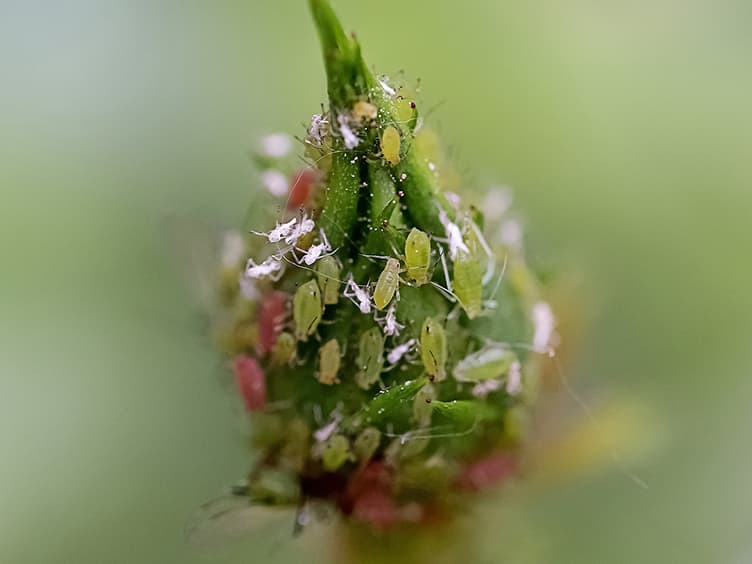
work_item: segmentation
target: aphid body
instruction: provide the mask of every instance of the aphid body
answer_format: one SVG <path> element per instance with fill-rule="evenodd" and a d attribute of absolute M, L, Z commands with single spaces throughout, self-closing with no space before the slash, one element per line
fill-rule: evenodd
<path fill-rule="evenodd" d="M 258 265 L 252 258 L 248 259 L 245 270 L 245 276 L 249 278 L 269 278 L 273 281 L 278 281 L 281 277 L 284 271 L 282 262 L 278 257 L 270 256 Z"/>
<path fill-rule="evenodd" d="M 380 445 L 381 437 L 381 433 L 377 427 L 367 427 L 361 431 L 353 443 L 353 449 L 355 454 L 359 461 L 364 462 L 370 460 Z"/>
<path fill-rule="evenodd" d="M 431 317 L 427 317 L 424 322 L 421 331 L 420 343 L 421 357 L 424 367 L 429 375 L 439 381 L 446 379 L 445 368 L 447 352 L 446 334 L 443 327 L 439 321 Z"/>
<path fill-rule="evenodd" d="M 378 381 L 383 367 L 384 337 L 378 327 L 373 327 L 362 334 L 359 344 L 359 349 L 356 361 L 358 371 L 355 377 L 356 384 L 364 389 L 370 388 L 374 383 Z"/>
<path fill-rule="evenodd" d="M 430 255 L 431 249 L 429 236 L 424 232 L 414 228 L 410 232 L 405 243 L 405 263 L 407 276 L 419 286 L 428 282 L 428 272 L 430 261 Z"/>
<path fill-rule="evenodd" d="M 318 379 L 321 384 L 331 385 L 339 382 L 337 375 L 339 371 L 341 363 L 341 352 L 339 342 L 335 339 L 331 339 L 320 348 L 320 358 Z"/>
<path fill-rule="evenodd" d="M 481 312 L 482 298 L 482 284 L 483 274 L 480 262 L 475 253 L 469 252 L 459 251 L 454 259 L 453 282 L 454 292 L 459 299 L 463 308 L 470 319 L 474 318 Z"/>
<path fill-rule="evenodd" d="M 322 454 L 322 466 L 328 471 L 333 472 L 337 470 L 346 462 L 351 458 L 349 442 L 345 436 L 341 435 L 334 435 L 329 439 L 324 447 Z"/>
<path fill-rule="evenodd" d="M 296 292 L 293 301 L 293 315 L 295 327 L 295 337 L 301 341 L 306 341 L 309 335 L 313 334 L 321 320 L 323 310 L 323 306 L 321 300 L 321 293 L 315 280 L 312 280 L 300 286 Z"/>
<path fill-rule="evenodd" d="M 434 386 L 429 383 L 421 388 L 416 395 L 413 404 L 413 417 L 420 428 L 425 428 L 430 427 L 433 408 L 432 407 L 432 403 L 436 398 L 436 392 Z"/>
<path fill-rule="evenodd" d="M 373 294 L 373 298 L 375 306 L 378 310 L 384 309 L 391 301 L 399 285 L 399 281 L 400 263 L 398 259 L 390 257 L 387 261 L 385 268 L 381 273 L 377 281 Z"/>
<path fill-rule="evenodd" d="M 332 250 L 323 228 L 320 231 L 321 243 L 312 245 L 305 253 L 299 262 L 302 262 L 309 266 L 313 265 L 318 260 L 326 253 Z"/>
<path fill-rule="evenodd" d="M 385 128 L 380 141 L 383 158 L 392 166 L 397 165 L 401 159 L 400 154 L 401 144 L 401 140 L 399 132 L 395 127 L 391 125 Z"/>
<path fill-rule="evenodd" d="M 387 360 L 390 365 L 394 365 L 398 363 L 414 346 L 417 340 L 413 339 L 409 339 L 408 341 L 400 345 L 394 347 L 387 355 Z"/>
<path fill-rule="evenodd" d="M 356 305 L 357 305 L 361 313 L 368 314 L 371 312 L 371 299 L 367 287 L 361 287 L 355 283 L 351 273 L 347 280 L 345 289 L 343 295 L 351 300 Z"/>
<path fill-rule="evenodd" d="M 339 298 L 339 292 L 341 268 L 339 261 L 332 255 L 322 257 L 317 263 L 316 268 L 318 283 L 322 293 L 323 302 L 325 305 L 336 304 Z"/>
<path fill-rule="evenodd" d="M 500 343 L 491 343 L 479 350 L 470 354 L 458 362 L 454 369 L 453 374 L 455 379 L 462 382 L 479 382 L 498 378 L 506 374 L 517 360 L 515 353 L 505 345 Z"/>

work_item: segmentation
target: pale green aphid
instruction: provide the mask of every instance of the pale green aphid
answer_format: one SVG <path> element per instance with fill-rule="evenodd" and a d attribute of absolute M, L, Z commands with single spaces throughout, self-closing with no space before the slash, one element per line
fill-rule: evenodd
<path fill-rule="evenodd" d="M 441 381 L 446 377 L 445 368 L 447 353 L 446 335 L 443 327 L 441 323 L 432 317 L 427 317 L 423 324 L 421 332 L 420 345 L 422 362 L 428 374 L 434 379 Z"/>
<path fill-rule="evenodd" d="M 377 281 L 376 285 L 374 289 L 373 296 L 375 306 L 378 310 L 382 310 L 389 304 L 398 288 L 399 282 L 400 263 L 398 259 L 390 257 L 387 262 Z"/>
<path fill-rule="evenodd" d="M 364 389 L 371 387 L 374 383 L 378 381 L 383 367 L 384 337 L 379 327 L 373 327 L 363 333 L 360 339 L 358 355 L 356 361 L 358 371 L 355 376 L 355 380 L 358 386 Z"/>
<path fill-rule="evenodd" d="M 295 327 L 295 337 L 299 340 L 306 341 L 309 335 L 313 334 L 321 321 L 323 308 L 321 300 L 321 293 L 315 280 L 312 280 L 300 286 L 296 292 L 293 301 L 293 315 Z"/>
<path fill-rule="evenodd" d="M 510 367 L 517 359 L 516 355 L 508 346 L 498 343 L 492 343 L 460 360 L 455 367 L 453 373 L 455 379 L 462 382 L 477 382 L 501 377 L 507 373 Z"/>
<path fill-rule="evenodd" d="M 409 279 L 414 281 L 419 286 L 428 282 L 428 271 L 430 263 L 430 254 L 431 250 L 430 239 L 426 233 L 415 228 L 410 231 L 405 243 L 405 260 L 406 272 Z"/>
<path fill-rule="evenodd" d="M 453 289 L 468 317 L 472 319 L 481 313 L 482 293 L 482 280 L 483 274 L 480 262 L 474 252 L 467 253 L 459 251 L 454 261 L 453 276 Z"/>
<path fill-rule="evenodd" d="M 353 444 L 353 450 L 358 460 L 362 462 L 370 460 L 373 456 L 380 445 L 381 437 L 381 432 L 376 427 L 366 427 L 357 437 Z"/>
<path fill-rule="evenodd" d="M 399 132 L 395 127 L 390 125 L 391 126 L 386 127 L 382 135 L 380 142 L 383 158 L 392 166 L 397 165 L 401 159 L 400 154 L 401 144 L 401 140 Z"/>
<path fill-rule="evenodd" d="M 321 258 L 316 264 L 316 268 L 318 283 L 322 293 L 323 301 L 324 305 L 336 304 L 339 299 L 339 292 L 341 269 L 340 262 L 332 255 Z"/>
<path fill-rule="evenodd" d="M 322 464 L 325 470 L 332 472 L 337 470 L 351 458 L 349 440 L 343 435 L 334 435 L 329 439 L 324 447 L 322 454 Z"/>
<path fill-rule="evenodd" d="M 271 353 L 271 363 L 276 366 L 279 366 L 291 362 L 295 355 L 297 346 L 295 337 L 290 332 L 282 332 L 277 338 L 276 342 L 273 347 Z"/>
<path fill-rule="evenodd" d="M 336 339 L 331 339 L 320 348 L 320 361 L 318 377 L 319 382 L 327 385 L 331 385 L 339 382 L 337 375 L 339 371 L 341 362 L 341 353 L 339 344 Z"/>
<path fill-rule="evenodd" d="M 436 393 L 434 387 L 429 383 L 428 383 L 418 391 L 413 402 L 413 417 L 419 427 L 423 428 L 430 427 L 433 408 L 432 407 L 432 403 L 436 398 Z"/>

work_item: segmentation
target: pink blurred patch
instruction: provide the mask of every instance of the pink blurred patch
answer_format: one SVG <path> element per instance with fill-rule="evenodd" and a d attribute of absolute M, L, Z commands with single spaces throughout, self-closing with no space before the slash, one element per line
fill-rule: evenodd
<path fill-rule="evenodd" d="M 457 479 L 456 485 L 459 489 L 467 491 L 478 491 L 484 488 L 498 484 L 507 478 L 516 473 L 518 466 L 518 461 L 514 454 L 507 452 L 494 452 L 465 465 Z"/>
<path fill-rule="evenodd" d="M 310 202 L 313 194 L 313 188 L 317 181 L 317 174 L 315 170 L 311 169 L 302 169 L 292 176 L 291 181 L 290 191 L 287 204 L 288 209 L 293 210 L 301 207 L 306 208 Z"/>
<path fill-rule="evenodd" d="M 274 291 L 264 297 L 259 309 L 258 316 L 258 326 L 259 338 L 257 347 L 257 351 L 260 356 L 268 354 L 276 343 L 278 337 L 281 332 L 286 311 L 286 306 L 287 296 L 284 292 L 278 291 Z"/>
<path fill-rule="evenodd" d="M 396 524 L 400 519 L 400 513 L 397 505 L 392 496 L 380 490 L 373 490 L 364 493 L 359 497 L 355 501 L 352 514 L 354 518 L 362 522 L 367 523 L 377 528 L 387 528 Z"/>
<path fill-rule="evenodd" d="M 234 370 L 237 385 L 243 399 L 245 406 L 248 411 L 256 411 L 261 410 L 265 407 L 266 401 L 266 391 L 265 378 L 263 370 L 258 363 L 256 359 L 246 356 L 237 356 L 234 361 Z"/>

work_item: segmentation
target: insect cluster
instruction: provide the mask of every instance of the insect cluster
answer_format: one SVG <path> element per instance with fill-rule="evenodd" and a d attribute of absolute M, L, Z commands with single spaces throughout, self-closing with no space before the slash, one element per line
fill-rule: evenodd
<path fill-rule="evenodd" d="M 554 324 L 550 309 L 540 298 L 536 278 L 525 262 L 521 242 L 507 237 L 517 221 L 509 213 L 507 192 L 491 191 L 482 207 L 468 205 L 454 192 L 456 178 L 421 115 L 415 90 L 367 70 L 355 39 L 345 34 L 325 1 L 310 2 L 322 42 L 328 79 L 329 109 L 313 116 L 301 142 L 307 166 L 295 171 L 292 140 L 280 134 L 264 138 L 257 159 L 262 168 L 262 181 L 281 212 L 276 218 L 257 219 L 248 235 L 227 238 L 234 247 L 222 263 L 221 290 L 226 310 L 217 329 L 223 351 L 232 360 L 237 384 L 252 421 L 253 444 L 261 454 L 243 492 L 255 503 L 303 505 L 317 501 L 336 507 L 341 514 L 383 530 L 399 523 L 423 524 L 448 515 L 473 492 L 514 473 L 528 407 L 535 395 L 535 358 L 554 344 Z"/>

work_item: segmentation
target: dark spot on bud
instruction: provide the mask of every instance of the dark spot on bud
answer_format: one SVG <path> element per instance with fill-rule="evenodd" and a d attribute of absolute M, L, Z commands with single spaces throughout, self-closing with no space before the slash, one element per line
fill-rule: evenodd
<path fill-rule="evenodd" d="M 412 109 L 416 109 L 416 107 L 417 107 L 415 102 L 413 101 L 410 102 L 410 106 Z"/>

